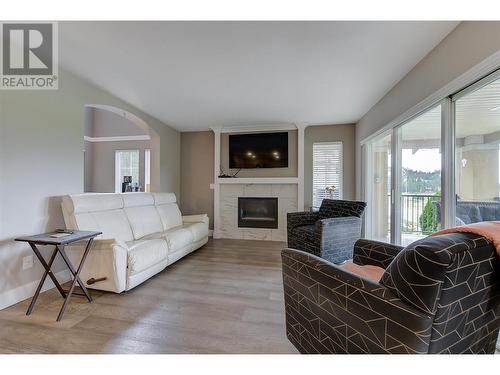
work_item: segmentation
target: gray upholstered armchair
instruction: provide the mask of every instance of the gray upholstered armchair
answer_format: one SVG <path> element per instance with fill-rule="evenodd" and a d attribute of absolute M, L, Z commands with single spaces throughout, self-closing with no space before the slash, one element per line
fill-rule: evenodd
<path fill-rule="evenodd" d="M 288 247 L 304 251 L 320 257 L 334 263 L 342 263 L 347 260 L 352 258 L 353 254 L 354 244 L 361 236 L 362 215 L 366 206 L 365 202 L 339 200 L 324 199 L 318 212 L 304 212 L 288 213 L 287 222 L 287 231 Z"/>

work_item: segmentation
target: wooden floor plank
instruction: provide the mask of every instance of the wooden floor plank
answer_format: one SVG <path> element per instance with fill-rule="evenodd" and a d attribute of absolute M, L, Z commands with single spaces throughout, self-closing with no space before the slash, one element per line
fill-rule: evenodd
<path fill-rule="evenodd" d="M 27 318 L 25 312 L 30 300 L 21 302 L 0 312 L 0 353 L 298 353 L 285 337 L 284 314 L 280 252 L 285 244 L 277 242 L 244 240 L 210 240 L 204 247 L 186 257 L 131 291 L 119 294 L 91 291 L 95 302 L 88 304 L 82 297 L 74 297 L 68 307 L 63 322 L 54 322 L 62 301 L 54 289 L 41 294 L 33 314 Z"/>

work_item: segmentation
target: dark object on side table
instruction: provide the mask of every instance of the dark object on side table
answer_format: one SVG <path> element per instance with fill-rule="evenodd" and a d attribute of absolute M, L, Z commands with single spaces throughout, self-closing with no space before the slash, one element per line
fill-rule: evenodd
<path fill-rule="evenodd" d="M 95 237 L 103 233 L 101 232 L 90 231 L 64 230 L 56 230 L 55 232 L 36 235 L 16 238 L 15 241 L 26 242 L 28 243 L 45 270 L 26 313 L 29 316 L 32 312 L 47 276 L 49 276 L 64 299 L 64 301 L 57 318 L 57 322 L 62 319 L 70 298 L 74 292 L 77 282 L 88 301 L 92 303 L 92 298 L 79 276 L 85 262 L 87 256 L 91 249 Z M 69 290 L 64 290 L 52 271 L 51 268 L 58 253 L 59 253 L 68 267 L 73 277 Z M 65 246 L 83 240 L 88 240 L 85 251 L 78 267 L 75 269 L 65 252 Z M 53 245 L 54 249 L 47 263 L 36 245 Z"/>
<path fill-rule="evenodd" d="M 322 259 L 298 250 L 285 249 L 282 253 L 287 338 L 303 353 L 494 353 L 500 324 L 500 260 L 492 243 L 476 234 L 456 233 L 425 238 L 417 241 L 405 248 L 374 241 L 360 240 L 355 243 L 354 262 L 360 265 L 376 265 L 386 269 L 379 283 L 356 275 Z"/>
<path fill-rule="evenodd" d="M 334 263 L 342 263 L 349 259 L 352 259 L 354 244 L 361 236 L 362 215 L 366 206 L 366 202 L 340 200 L 324 199 L 318 212 L 304 212 L 288 213 L 287 220 L 287 229 L 288 247 L 305 251 Z"/>

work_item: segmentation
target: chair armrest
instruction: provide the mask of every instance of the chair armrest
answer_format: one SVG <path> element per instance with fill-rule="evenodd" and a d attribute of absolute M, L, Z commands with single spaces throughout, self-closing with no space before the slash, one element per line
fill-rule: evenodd
<path fill-rule="evenodd" d="M 322 219 L 317 221 L 315 227 L 315 237 L 320 247 L 319 255 L 323 258 L 333 263 L 342 263 L 353 258 L 353 250 L 355 242 L 361 237 L 361 233 L 362 219 L 355 216 L 348 216 L 344 217 L 338 217 Z"/>
<path fill-rule="evenodd" d="M 206 214 L 198 214 L 196 215 L 188 215 L 182 216 L 182 219 L 183 223 L 192 223 L 203 222 L 208 224 L 209 220 L 208 215 Z"/>
<path fill-rule="evenodd" d="M 424 353 L 428 352 L 433 316 L 423 313 L 402 301 L 384 286 L 346 271 L 340 267 L 308 253 L 292 249 L 283 249 L 282 260 L 287 336 L 302 353 Z"/>
<path fill-rule="evenodd" d="M 392 262 L 394 258 L 404 247 L 387 243 L 364 239 L 360 239 L 355 243 L 354 248 L 353 262 L 360 265 L 373 265 L 381 267 L 385 269 Z"/>
<path fill-rule="evenodd" d="M 319 212 L 292 212 L 287 214 L 287 230 L 289 231 L 294 228 L 299 226 L 315 224 L 317 220 L 319 220 Z"/>

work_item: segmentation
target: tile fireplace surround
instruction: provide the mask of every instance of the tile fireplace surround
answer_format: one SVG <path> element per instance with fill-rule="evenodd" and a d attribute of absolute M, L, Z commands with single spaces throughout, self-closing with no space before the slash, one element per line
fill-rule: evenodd
<path fill-rule="evenodd" d="M 217 233 L 218 238 L 246 239 L 259 240 L 286 241 L 287 212 L 297 212 L 297 184 L 289 183 L 272 183 L 266 184 L 238 183 L 220 184 L 219 203 L 220 210 L 219 225 Z M 274 197 L 278 198 L 278 229 L 254 228 L 238 228 L 238 197 Z"/>

